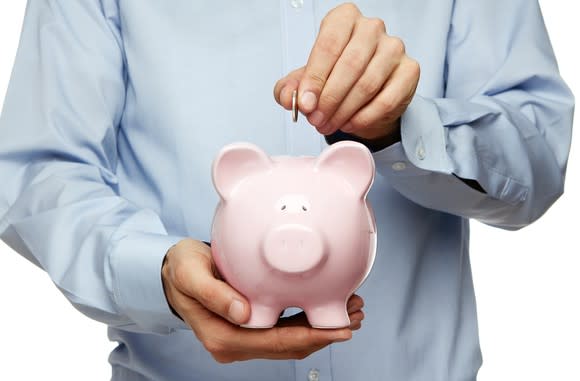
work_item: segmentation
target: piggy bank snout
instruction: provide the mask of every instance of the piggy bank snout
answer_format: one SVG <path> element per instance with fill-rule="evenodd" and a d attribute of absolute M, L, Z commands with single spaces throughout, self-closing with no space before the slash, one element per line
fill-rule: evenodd
<path fill-rule="evenodd" d="M 322 262 L 325 251 L 324 243 L 321 235 L 309 227 L 295 224 L 288 224 L 273 228 L 267 234 L 263 243 L 263 255 L 266 261 L 272 268 L 285 273 L 302 273 L 313 269 Z"/>

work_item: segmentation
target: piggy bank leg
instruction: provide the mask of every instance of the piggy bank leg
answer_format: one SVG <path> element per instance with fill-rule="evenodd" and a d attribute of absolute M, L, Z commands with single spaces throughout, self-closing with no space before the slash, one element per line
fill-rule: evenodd
<path fill-rule="evenodd" d="M 350 321 L 346 307 L 346 303 L 343 299 L 339 301 L 335 301 L 328 303 L 320 304 L 312 308 L 305 310 L 310 325 L 315 328 L 324 328 L 328 329 L 348 327 L 350 325 Z"/>
<path fill-rule="evenodd" d="M 255 304 L 251 304 L 251 309 L 250 318 L 247 323 L 241 325 L 242 327 L 251 328 L 270 328 L 274 326 L 277 322 L 281 312 L 281 308 L 274 307 L 270 306 L 266 306 L 253 303 Z"/>

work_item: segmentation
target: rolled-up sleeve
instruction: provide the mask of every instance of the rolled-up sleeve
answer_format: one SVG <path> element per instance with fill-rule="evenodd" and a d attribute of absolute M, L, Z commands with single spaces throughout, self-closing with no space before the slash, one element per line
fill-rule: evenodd
<path fill-rule="evenodd" d="M 416 96 L 403 116 L 401 123 L 401 142 L 374 153 L 378 172 L 387 177 L 393 186 L 406 197 L 423 206 L 474 219 L 506 229 L 518 229 L 538 219 L 563 192 L 566 166 L 570 146 L 574 104 L 573 96 L 559 74 L 558 68 L 537 1 L 522 0 L 507 2 L 496 0 L 475 2 L 459 0 L 455 3 L 447 50 L 445 97 L 439 98 Z M 466 185 L 469 180 L 479 183 L 483 192 Z"/>

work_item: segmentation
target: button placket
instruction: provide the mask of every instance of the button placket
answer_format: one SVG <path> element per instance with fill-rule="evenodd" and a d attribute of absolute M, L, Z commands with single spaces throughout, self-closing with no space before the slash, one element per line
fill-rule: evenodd
<path fill-rule="evenodd" d="M 307 61 L 316 36 L 316 27 L 313 0 L 281 0 L 282 14 L 282 32 L 284 48 L 283 73 L 280 75 L 285 75 L 291 71 L 303 66 Z M 320 153 L 324 139 L 308 122 L 305 117 L 300 116 L 295 124 L 288 113 L 284 121 L 287 139 L 287 153 L 291 155 L 309 155 L 314 156 Z"/>
<path fill-rule="evenodd" d="M 313 0 L 281 0 L 283 51 L 284 49 L 283 70 L 282 75 L 286 75 L 290 71 L 305 65 L 316 37 L 317 27 L 314 11 L 314 5 Z M 316 129 L 309 124 L 304 116 L 299 117 L 297 123 L 293 122 L 290 114 L 285 113 L 285 124 L 287 140 L 287 153 L 291 155 L 318 155 L 323 147 L 324 137 L 319 134 Z M 295 375 L 296 381 L 312 380 L 317 381 L 321 380 L 332 381 L 331 370 L 331 362 L 330 345 L 312 354 L 303 360 L 294 361 Z"/>
<path fill-rule="evenodd" d="M 309 370 L 307 380 L 310 381 L 319 381 L 320 379 L 320 372 L 317 368 L 313 368 Z"/>

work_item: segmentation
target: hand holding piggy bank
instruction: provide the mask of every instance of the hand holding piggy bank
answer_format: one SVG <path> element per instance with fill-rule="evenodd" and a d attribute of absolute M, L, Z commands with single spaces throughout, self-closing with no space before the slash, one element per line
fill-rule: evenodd
<path fill-rule="evenodd" d="M 212 176 L 214 185 L 220 197 L 213 222 L 211 243 L 213 257 L 219 272 L 229 284 L 246 296 L 251 305 L 251 317 L 244 327 L 267 328 L 275 325 L 282 310 L 291 306 L 303 308 L 311 326 L 318 328 L 334 328 L 347 327 L 350 323 L 345 303 L 367 276 L 373 264 L 376 250 L 376 227 L 372 211 L 366 197 L 374 178 L 374 160 L 365 145 L 345 140 L 330 146 L 318 157 L 269 157 L 257 146 L 247 143 L 234 143 L 223 148 L 213 163 Z"/>

